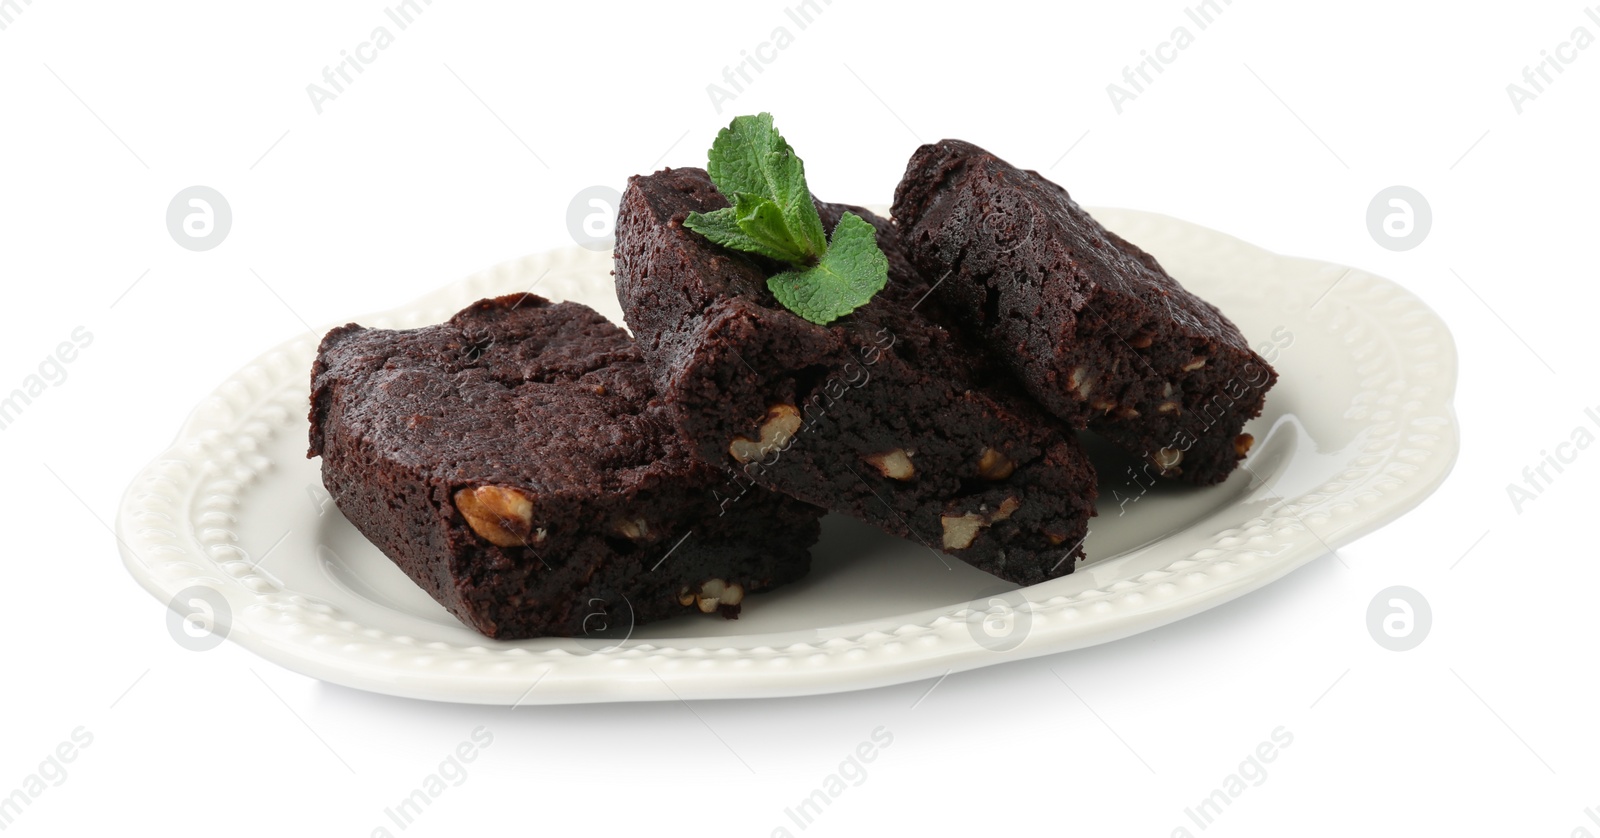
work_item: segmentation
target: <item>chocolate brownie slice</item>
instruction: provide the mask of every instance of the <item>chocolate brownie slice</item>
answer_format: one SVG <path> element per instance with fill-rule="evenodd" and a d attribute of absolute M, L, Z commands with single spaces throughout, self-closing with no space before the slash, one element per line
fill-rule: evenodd
<path fill-rule="evenodd" d="M 1103 228 L 1060 187 L 1035 172 L 1020 170 L 971 143 L 947 140 L 917 149 L 896 191 L 892 215 L 913 263 L 929 277 L 940 277 L 936 292 L 960 320 L 979 333 L 992 354 L 1005 359 L 1026 387 L 1047 409 L 1078 427 L 1094 430 L 1149 463 L 1154 473 L 1199 485 L 1221 482 L 1245 455 L 1253 439 L 1241 428 L 1260 412 L 1277 375 L 1219 309 L 1184 289 L 1148 254 Z"/>
<path fill-rule="evenodd" d="M 443 324 L 401 331 L 367 329 L 353 324 L 333 330 L 323 340 L 312 372 L 311 456 L 322 455 L 323 482 L 349 521 L 457 618 L 489 637 L 577 636 L 702 610 L 736 616 L 746 595 L 795 580 L 806 573 L 822 510 L 774 493 L 753 490 L 736 515 L 721 515 L 712 491 L 723 476 L 685 447 L 653 389 L 636 345 L 626 333 L 586 306 L 520 294 L 477 302 Z"/>
<path fill-rule="evenodd" d="M 615 275 L 623 311 L 677 423 L 702 456 L 731 470 L 723 501 L 737 515 L 746 486 L 763 486 L 861 519 L 897 536 L 914 538 L 1013 583 L 1032 584 L 1073 571 L 1096 493 L 1093 469 L 1068 429 L 1045 414 L 963 337 L 941 325 L 927 285 L 902 256 L 890 223 L 860 208 L 818 203 L 823 225 L 830 233 L 846 208 L 873 224 L 890 264 L 889 286 L 864 307 L 823 327 L 781 308 L 765 284 L 781 267 L 763 258 L 724 249 L 682 226 L 688 212 L 714 210 L 729 205 L 702 169 L 671 169 L 631 179 L 618 214 Z"/>

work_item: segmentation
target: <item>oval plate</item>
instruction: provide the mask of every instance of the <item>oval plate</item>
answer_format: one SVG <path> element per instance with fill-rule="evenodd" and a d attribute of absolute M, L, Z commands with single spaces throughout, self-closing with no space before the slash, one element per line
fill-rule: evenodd
<path fill-rule="evenodd" d="M 1098 644 L 1173 622 L 1258 588 L 1411 510 L 1445 479 L 1458 453 L 1458 429 L 1451 407 L 1457 361 L 1449 329 L 1422 301 L 1392 282 L 1354 269 L 1277 255 L 1185 221 L 1129 210 L 1095 210 L 1104 224 L 1154 254 L 1180 282 L 1223 309 L 1281 374 L 1263 415 L 1246 429 L 1258 439 L 1244 467 L 1218 487 L 1144 486 L 1116 453 L 1091 446 L 1101 472 L 1101 500 L 1085 546 L 1089 559 L 1070 575 L 1020 590 L 914 542 L 898 540 L 850 519 L 829 515 L 807 579 L 770 593 L 751 596 L 735 622 L 697 615 L 637 627 L 628 637 L 491 641 L 460 625 L 346 522 L 321 486 L 318 461 L 306 459 L 309 370 L 317 347 L 309 335 L 287 342 L 244 367 L 195 410 L 171 447 L 135 478 L 120 504 L 116 529 L 125 565 L 144 588 L 175 608 L 177 594 L 201 585 L 229 639 L 282 666 L 330 682 L 405 697 L 489 705 L 787 696 L 884 686 Z M 620 324 L 608 253 L 572 248 L 497 266 L 393 311 L 358 319 L 363 325 L 398 329 L 437 323 L 478 298 L 523 291 L 586 303 Z"/>

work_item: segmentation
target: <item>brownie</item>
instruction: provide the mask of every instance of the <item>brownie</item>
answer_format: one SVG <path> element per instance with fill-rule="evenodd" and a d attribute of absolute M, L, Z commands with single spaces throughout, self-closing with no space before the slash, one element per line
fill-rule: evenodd
<path fill-rule="evenodd" d="M 685 446 L 651 384 L 637 346 L 625 332 L 585 306 L 519 294 L 477 302 L 442 324 L 395 332 L 349 325 L 332 330 L 323 340 L 312 373 L 310 456 L 321 455 L 323 482 L 345 516 L 416 582 L 465 624 L 492 638 L 577 636 L 698 611 L 736 616 L 746 596 L 804 576 L 823 510 L 775 493 L 752 490 L 736 515 L 722 515 L 712 491 L 723 475 Z"/>
<path fill-rule="evenodd" d="M 903 256 L 892 224 L 861 208 L 819 203 L 824 228 L 830 232 L 846 209 L 873 224 L 890 264 L 888 286 L 865 306 L 825 326 L 809 322 L 778 305 L 765 283 L 782 266 L 763 258 L 724 249 L 682 226 L 690 211 L 710 211 L 729 205 L 702 169 L 685 168 L 631 178 L 618 213 L 615 276 L 623 312 L 678 426 L 701 456 L 730 470 L 723 503 L 737 510 L 750 486 L 765 487 L 861 519 L 897 536 L 912 538 L 1013 583 L 1032 584 L 1073 571 L 1096 496 L 1094 471 L 1068 428 L 1040 410 L 1002 370 L 993 369 L 977 345 L 946 325 L 927 284 Z"/>
<path fill-rule="evenodd" d="M 946 140 L 916 150 L 896 191 L 892 215 L 913 264 L 928 276 L 941 277 L 935 292 L 954 315 L 979 335 L 992 355 L 1004 359 L 1034 397 L 1051 412 L 1079 428 L 1090 428 L 1148 463 L 1147 471 L 1199 485 L 1222 481 L 1246 454 L 1253 440 L 1242 426 L 1260 413 L 1277 374 L 1219 309 L 1181 287 L 1150 255 L 1102 227 L 1060 187 L 1033 171 L 1021 170 L 969 142 Z"/>

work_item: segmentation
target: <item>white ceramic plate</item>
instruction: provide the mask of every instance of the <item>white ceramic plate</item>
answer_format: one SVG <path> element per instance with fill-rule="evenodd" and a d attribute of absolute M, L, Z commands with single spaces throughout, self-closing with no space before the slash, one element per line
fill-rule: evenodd
<path fill-rule="evenodd" d="M 1175 621 L 1256 589 L 1410 510 L 1443 481 L 1458 452 L 1458 430 L 1451 408 L 1457 362 L 1449 330 L 1421 301 L 1392 282 L 1357 270 L 1274 254 L 1190 223 L 1132 210 L 1096 210 L 1105 224 L 1153 253 L 1181 282 L 1225 310 L 1282 375 L 1261 418 L 1247 428 L 1258 439 L 1244 469 L 1216 488 L 1144 487 L 1129 480 L 1117 455 L 1100 450 L 1101 504 L 1085 546 L 1091 558 L 1069 576 L 1019 590 L 951 559 L 838 516 L 827 517 L 810 576 L 794 585 L 748 598 L 740 620 L 695 615 L 638 627 L 628 639 L 490 641 L 457 623 L 344 520 L 321 487 L 318 462 L 306 459 L 308 376 L 316 345 L 308 335 L 283 344 L 243 368 L 194 411 L 174 445 L 134 479 L 120 506 L 117 529 L 126 566 L 142 586 L 180 612 L 209 613 L 228 638 L 283 666 L 327 681 L 400 696 L 488 705 L 785 696 L 882 686 L 1103 643 Z M 365 325 L 400 329 L 438 322 L 478 298 L 526 290 L 588 304 L 620 323 L 607 253 L 574 248 L 498 266 L 393 311 L 358 319 Z"/>

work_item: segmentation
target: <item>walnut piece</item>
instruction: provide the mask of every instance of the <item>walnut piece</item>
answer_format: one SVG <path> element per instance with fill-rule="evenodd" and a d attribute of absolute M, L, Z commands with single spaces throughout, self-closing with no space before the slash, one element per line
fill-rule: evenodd
<path fill-rule="evenodd" d="M 1087 400 L 1094 387 L 1093 374 L 1083 366 L 1075 366 L 1069 374 L 1069 388 L 1077 393 L 1080 399 Z"/>
<path fill-rule="evenodd" d="M 696 592 L 687 587 L 681 588 L 678 597 L 679 604 L 685 606 L 694 605 L 703 613 L 710 613 L 719 609 L 732 610 L 741 604 L 745 592 L 741 584 L 729 583 L 719 578 L 713 578 L 702 583 Z"/>
<path fill-rule="evenodd" d="M 473 531 L 491 543 L 501 547 L 525 546 L 545 540 L 546 531 L 542 528 L 535 530 L 532 526 L 532 499 L 520 490 L 502 486 L 480 486 L 457 491 L 454 496 L 454 504 Z"/>
<path fill-rule="evenodd" d="M 1246 456 L 1253 445 L 1254 439 L 1252 435 L 1247 433 L 1242 433 L 1235 437 L 1234 444 L 1234 449 L 1238 457 L 1242 458 Z"/>
<path fill-rule="evenodd" d="M 946 550 L 955 550 L 964 549 L 970 546 L 984 525 L 980 516 L 973 513 L 968 513 L 961 516 L 944 516 L 941 520 L 943 528 L 943 545 Z"/>
<path fill-rule="evenodd" d="M 942 543 L 946 550 L 956 550 L 968 548 L 975 540 L 980 531 L 994 523 L 1009 518 L 1020 506 L 1020 501 L 1013 497 L 1007 497 L 996 510 L 990 513 L 985 505 L 976 512 L 969 512 L 959 516 L 946 515 L 941 518 L 943 533 Z"/>
<path fill-rule="evenodd" d="M 1015 469 L 1015 463 L 1009 458 L 994 448 L 986 448 L 981 456 L 978 466 L 979 476 L 986 480 L 993 481 L 1002 481 L 1011 476 Z"/>
<path fill-rule="evenodd" d="M 613 524 L 614 530 L 619 534 L 631 540 L 636 541 L 650 537 L 649 523 L 643 518 L 619 518 Z"/>
<path fill-rule="evenodd" d="M 1155 464 L 1164 472 L 1177 468 L 1182 462 L 1184 452 L 1177 448 L 1165 447 L 1158 450 L 1154 457 Z"/>
<path fill-rule="evenodd" d="M 903 481 L 908 480 L 914 476 L 915 469 L 908 452 L 903 449 L 895 449 L 886 453 L 868 455 L 862 458 L 886 478 Z"/>
<path fill-rule="evenodd" d="M 781 449 L 787 445 L 802 424 L 801 414 L 795 406 L 783 403 L 770 407 L 759 430 L 759 440 L 753 441 L 743 437 L 734 437 L 728 449 L 731 456 L 741 464 L 764 458 L 771 451 Z"/>

